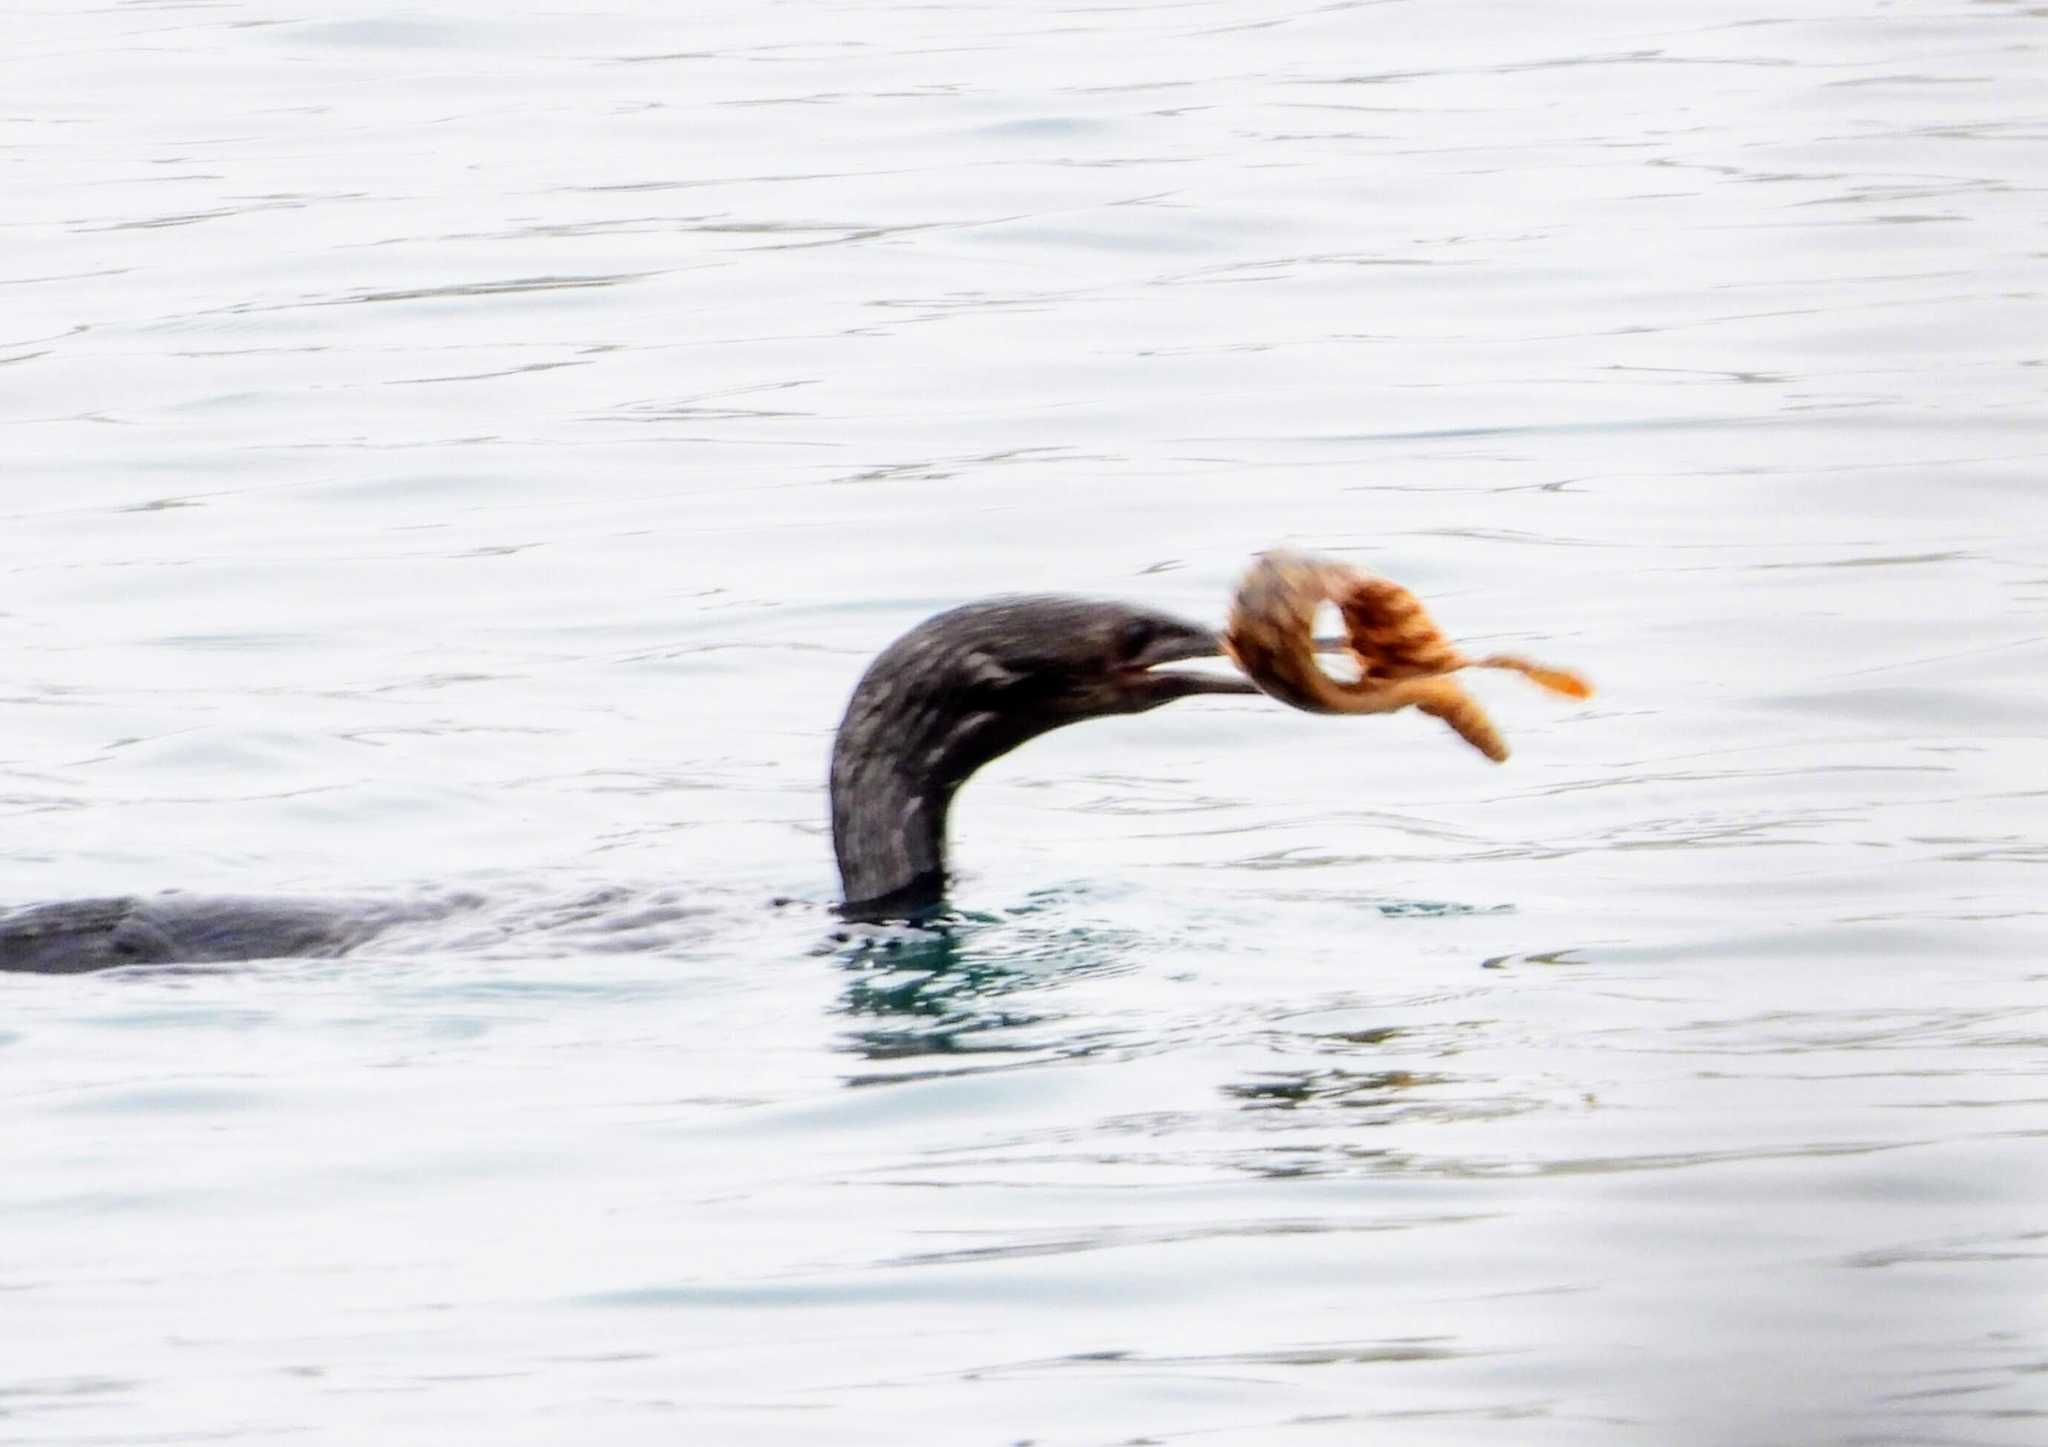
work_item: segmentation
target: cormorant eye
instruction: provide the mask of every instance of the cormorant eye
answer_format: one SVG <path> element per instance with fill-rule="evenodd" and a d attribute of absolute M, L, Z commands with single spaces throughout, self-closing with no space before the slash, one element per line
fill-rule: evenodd
<path fill-rule="evenodd" d="M 1116 641 L 1117 654 L 1122 661 L 1129 662 L 1134 661 L 1144 653 L 1154 639 L 1154 630 L 1149 623 L 1141 619 L 1130 619 L 1119 626 Z"/>

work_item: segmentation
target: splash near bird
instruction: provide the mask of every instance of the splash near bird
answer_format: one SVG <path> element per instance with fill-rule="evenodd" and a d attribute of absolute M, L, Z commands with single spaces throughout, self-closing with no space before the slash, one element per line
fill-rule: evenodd
<path fill-rule="evenodd" d="M 1387 713 L 1412 706 L 1449 724 L 1465 740 L 1497 763 L 1508 758 L 1508 747 L 1480 704 L 1449 675 L 1466 668 L 1498 668 L 1519 672 L 1547 690 L 1579 700 L 1592 697 L 1592 687 L 1581 675 L 1504 653 L 1471 658 L 1445 637 L 1414 594 L 1399 584 L 1331 560 L 1279 549 L 1258 556 L 1236 594 L 1224 640 L 1227 654 L 1266 693 L 1304 711 L 1329 714 Z M 1348 648 L 1361 670 L 1356 682 L 1335 679 L 1317 662 L 1313 625 L 1319 606 L 1332 602 L 1344 618 Z"/>

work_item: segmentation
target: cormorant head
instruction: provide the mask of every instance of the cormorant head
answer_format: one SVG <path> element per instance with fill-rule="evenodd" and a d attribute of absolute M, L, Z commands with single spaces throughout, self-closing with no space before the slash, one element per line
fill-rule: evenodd
<path fill-rule="evenodd" d="M 939 614 L 902 639 L 883 659 L 906 647 L 936 669 L 932 681 L 955 692 L 963 708 L 1033 725 L 1028 736 L 1083 719 L 1145 711 L 1199 693 L 1256 694 L 1256 687 L 1238 676 L 1169 666 L 1221 655 L 1220 637 L 1214 630 L 1149 609 L 1119 603 L 1058 597 L 1013 597 L 988 600 Z"/>
<path fill-rule="evenodd" d="M 1024 596 L 985 600 L 935 615 L 900 638 L 874 660 L 850 703 L 842 734 L 888 719 L 895 743 L 945 744 L 949 753 L 973 740 L 980 743 L 955 761 L 975 768 L 1033 736 L 1083 719 L 1143 712 L 1196 693 L 1256 694 L 1256 687 L 1238 676 L 1169 666 L 1222 654 L 1217 632 L 1156 611 L 1119 603 L 1049 596 Z M 937 766 L 938 759 L 924 759 L 917 766 Z"/>
<path fill-rule="evenodd" d="M 1259 689 L 1243 678 L 1170 666 L 1221 654 L 1217 631 L 1151 610 L 1113 602 L 1057 597 L 1007 597 L 966 605 L 929 618 L 881 652 L 856 687 L 835 741 L 831 777 L 835 844 L 851 914 L 877 918 L 934 902 L 943 886 L 945 814 L 953 793 L 976 769 L 1042 733 L 1085 719 L 1142 712 L 1196 694 L 1256 694 Z"/>

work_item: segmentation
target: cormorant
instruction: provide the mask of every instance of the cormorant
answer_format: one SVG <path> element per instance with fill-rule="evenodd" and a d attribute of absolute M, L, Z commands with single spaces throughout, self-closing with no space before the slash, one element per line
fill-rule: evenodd
<path fill-rule="evenodd" d="M 832 831 L 844 893 L 840 913 L 855 921 L 917 919 L 940 906 L 946 887 L 946 825 L 953 794 L 977 769 L 1040 734 L 1090 718 L 1139 713 L 1197 694 L 1257 694 L 1259 688 L 1243 678 L 1163 667 L 1221 653 L 1217 632 L 1152 610 L 1111 602 L 1034 595 L 964 605 L 930 618 L 883 650 L 858 682 L 836 736 L 830 768 Z M 45 903 L 0 913 L 0 970 L 70 973 L 141 963 L 212 962 L 342 954 L 397 923 L 439 917 L 474 901 L 397 903 L 204 897 L 168 894 Z"/>

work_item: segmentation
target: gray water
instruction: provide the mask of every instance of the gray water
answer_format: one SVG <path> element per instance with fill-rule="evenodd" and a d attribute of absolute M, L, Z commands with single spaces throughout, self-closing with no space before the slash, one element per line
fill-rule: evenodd
<path fill-rule="evenodd" d="M 2048 1018 L 2043 1002 L 2048 413 L 2043 412 L 2044 15 L 2024 3 L 1605 4 L 617 5 L 600 14 L 481 2 L 331 14 L 299 3 L 32 4 L 0 53 L 0 903 L 161 888 L 380 897 L 458 888 L 494 901 L 466 930 L 402 935 L 349 960 L 0 981 L 0 1442 L 2038 1444 L 2048 1440 Z M 1278 542 L 1328 552 L 1410 583 L 1456 637 L 1584 668 L 1602 687 L 1591 706 L 1479 680 L 1517 756 L 1496 770 L 1427 718 L 1316 720 L 1256 699 L 1204 699 L 1043 739 L 977 778 L 956 811 L 959 920 L 946 935 L 834 935 L 821 777 L 832 725 L 866 657 L 932 610 L 998 590 L 1085 591 L 1217 620 L 1246 557 Z"/>

